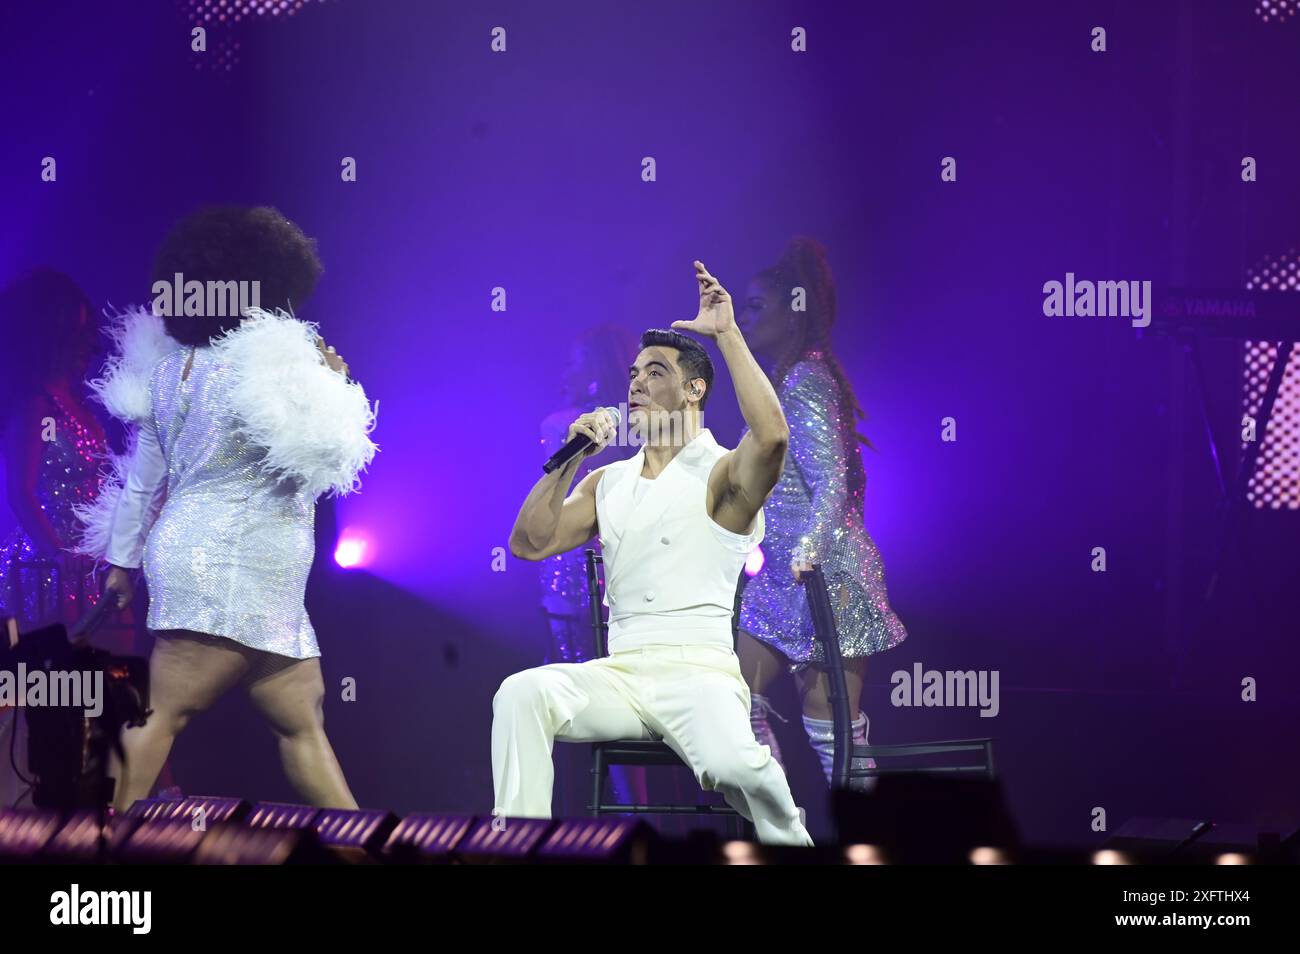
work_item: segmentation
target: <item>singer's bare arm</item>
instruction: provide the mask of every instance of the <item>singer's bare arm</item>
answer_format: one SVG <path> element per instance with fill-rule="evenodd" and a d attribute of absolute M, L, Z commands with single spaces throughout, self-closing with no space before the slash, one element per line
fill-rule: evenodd
<path fill-rule="evenodd" d="M 583 478 L 566 498 L 565 493 L 582 461 L 580 455 L 564 466 L 544 475 L 533 487 L 520 510 L 510 537 L 509 548 L 514 556 L 531 561 L 540 561 L 575 548 L 590 540 L 597 532 L 595 496 L 597 485 L 604 468 L 597 468 Z"/>
<path fill-rule="evenodd" d="M 580 435 L 590 438 L 592 442 L 585 452 L 575 455 L 565 465 L 543 476 L 533 487 L 522 506 L 511 533 L 509 544 L 512 554 L 526 560 L 537 561 L 577 548 L 597 533 L 595 500 L 596 488 L 605 467 L 597 468 L 583 478 L 569 495 L 565 495 L 584 458 L 600 452 L 615 433 L 613 424 L 604 412 L 596 411 L 581 416 L 570 426 L 566 441 Z"/>
<path fill-rule="evenodd" d="M 724 287 L 698 260 L 695 265 L 700 294 L 699 312 L 693 321 L 678 321 L 671 324 L 674 329 L 697 332 L 714 339 L 722 354 L 734 384 L 740 409 L 749 429 L 737 447 L 719 460 L 710 475 L 708 505 L 711 518 L 724 528 L 742 534 L 751 532 L 756 516 L 782 474 L 789 438 L 789 429 L 774 388 L 752 354 L 735 322 L 731 299 Z"/>
<path fill-rule="evenodd" d="M 738 329 L 718 336 L 717 341 L 735 385 L 739 405 L 749 429 L 736 448 L 721 459 L 710 476 L 712 507 L 711 516 L 721 527 L 740 533 L 752 532 L 754 519 L 780 478 L 789 442 L 789 428 L 772 385 L 751 354 Z"/>

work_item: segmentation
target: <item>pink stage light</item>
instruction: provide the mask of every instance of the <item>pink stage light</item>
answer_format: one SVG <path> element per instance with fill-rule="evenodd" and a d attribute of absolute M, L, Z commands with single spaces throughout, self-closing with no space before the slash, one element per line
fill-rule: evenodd
<path fill-rule="evenodd" d="M 752 577 L 758 574 L 764 565 L 764 556 L 761 546 L 757 546 L 747 555 L 744 567 L 744 571 L 748 577 Z"/>
<path fill-rule="evenodd" d="M 361 537 L 345 532 L 339 539 L 334 556 L 336 562 L 340 567 L 350 569 L 366 565 L 370 549 L 368 541 Z"/>

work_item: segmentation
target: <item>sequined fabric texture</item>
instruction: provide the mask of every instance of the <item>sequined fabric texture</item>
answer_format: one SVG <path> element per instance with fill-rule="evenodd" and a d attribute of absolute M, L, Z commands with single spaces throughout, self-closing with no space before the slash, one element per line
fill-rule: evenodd
<path fill-rule="evenodd" d="M 767 522 L 763 567 L 744 589 L 739 626 L 789 659 L 792 672 L 825 660 L 814 636 L 811 612 L 804 588 L 795 582 L 790 563 L 801 545 L 813 561 L 822 565 L 839 632 L 842 656 L 857 659 L 895 647 L 907 637 L 905 628 L 889 605 L 881 556 L 865 529 L 862 492 L 850 494 L 849 467 L 861 467 L 860 444 L 839 416 L 840 395 L 835 378 L 819 354 L 812 354 L 789 370 L 777 392 L 790 428 L 790 443 L 783 474 L 764 506 Z"/>
<path fill-rule="evenodd" d="M 587 546 L 595 546 L 594 541 L 586 546 L 548 558 L 539 564 L 542 604 L 549 625 L 550 641 L 544 663 L 578 663 L 594 657 L 594 634 L 590 623 L 585 555 Z"/>
<path fill-rule="evenodd" d="M 74 622 L 98 601 L 92 561 L 63 551 L 57 557 L 42 557 L 28 534 L 18 526 L 0 544 L 0 586 L 5 610 L 18 618 L 24 630 L 59 621 Z M 85 428 L 58 397 L 54 398 L 53 440 L 43 441 L 42 456 L 35 485 L 36 500 L 58 535 L 61 546 L 73 543 L 80 526 L 73 512 L 74 505 L 90 503 L 101 489 L 100 460 L 108 450 L 102 439 Z M 30 426 L 32 440 L 43 440 L 42 421 L 32 421 L 18 426 Z"/>
<path fill-rule="evenodd" d="M 209 348 L 196 348 L 189 377 L 182 377 L 191 349 L 174 351 L 156 365 L 151 383 L 154 420 L 167 465 L 166 500 L 146 540 L 142 563 L 150 594 L 148 625 L 152 630 L 185 629 L 226 637 L 252 648 L 295 658 L 320 656 L 315 634 L 303 604 L 307 577 L 313 559 L 315 500 L 290 480 L 278 480 L 263 473 L 260 463 L 266 451 L 239 435 L 239 420 L 230 407 L 231 368 L 214 358 Z"/>

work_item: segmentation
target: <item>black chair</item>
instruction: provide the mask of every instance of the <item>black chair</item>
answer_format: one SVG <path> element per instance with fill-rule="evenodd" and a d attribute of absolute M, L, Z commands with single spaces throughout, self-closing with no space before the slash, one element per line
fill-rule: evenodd
<path fill-rule="evenodd" d="M 834 788 L 847 788 L 851 780 L 890 774 L 924 774 L 981 777 L 994 780 L 993 740 L 988 738 L 882 745 L 858 745 L 853 743 L 849 702 L 837 627 L 824 575 L 820 565 L 814 565 L 805 581 L 816 637 L 823 650 L 828 676 L 834 735 L 832 782 Z M 959 754 L 976 755 L 972 763 L 935 763 L 933 756 Z M 880 759 L 875 768 L 865 768 L 865 759 Z M 855 767 L 854 760 L 863 764 Z"/>
<path fill-rule="evenodd" d="M 728 837 L 754 839 L 753 826 L 728 804 L 662 802 L 643 805 L 611 802 L 604 800 L 610 766 L 669 766 L 690 771 L 690 767 L 661 739 L 635 740 L 630 739 L 591 743 L 593 756 L 591 801 L 588 807 L 591 815 L 615 814 L 658 815 L 696 815 L 725 818 Z M 603 585 L 598 568 L 603 566 L 603 558 L 589 547 L 585 552 L 587 573 L 589 606 L 597 656 L 608 656 L 607 639 L 608 624 L 601 609 Z M 735 618 L 733 613 L 733 638 L 735 629 Z"/>

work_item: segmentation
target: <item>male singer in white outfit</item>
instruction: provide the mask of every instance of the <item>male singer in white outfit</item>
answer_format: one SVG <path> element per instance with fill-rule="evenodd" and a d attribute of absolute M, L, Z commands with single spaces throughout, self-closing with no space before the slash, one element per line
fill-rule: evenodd
<path fill-rule="evenodd" d="M 730 295 L 697 260 L 700 306 L 695 320 L 673 322 L 671 327 L 715 339 L 727 364 L 748 429 L 736 450 L 720 448 L 699 418 L 714 381 L 712 363 L 701 345 L 677 331 L 647 331 L 629 376 L 628 425 L 647 440 L 635 456 L 593 471 L 566 497 L 582 454 L 540 479 L 524 501 L 509 543 L 515 556 L 536 561 L 578 547 L 599 533 L 606 577 L 610 655 L 578 664 L 552 663 L 505 678 L 493 700 L 492 752 L 496 816 L 551 817 L 553 781 L 552 742 L 662 738 L 691 768 L 703 789 L 721 791 L 729 804 L 754 824 L 760 841 L 771 844 L 812 845 L 781 767 L 754 737 L 750 722 L 750 695 L 733 648 L 731 621 L 737 584 L 746 556 L 763 539 L 763 505 L 782 472 L 789 432 L 775 392 L 735 325 Z M 582 416 L 569 428 L 569 439 L 582 434 L 592 441 L 589 453 L 598 452 L 615 433 L 609 414 L 599 410 Z"/>

